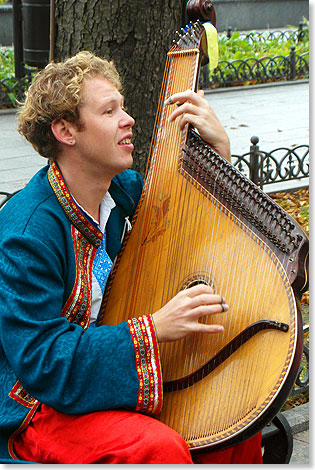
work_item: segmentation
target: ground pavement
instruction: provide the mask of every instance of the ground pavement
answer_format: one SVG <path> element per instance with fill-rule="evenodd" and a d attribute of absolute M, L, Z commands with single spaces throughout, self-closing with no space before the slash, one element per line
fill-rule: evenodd
<path fill-rule="evenodd" d="M 241 87 L 206 91 L 206 96 L 230 137 L 232 154 L 241 155 L 249 151 L 250 145 L 250 138 L 254 135 L 258 136 L 261 150 L 270 151 L 281 146 L 290 147 L 309 143 L 309 86 L 306 81 L 293 83 L 270 86 Z M 16 130 L 16 119 L 14 111 L 0 111 L 0 190 L 13 191 L 24 186 L 35 172 L 42 166 L 46 164 L 46 160 L 36 154 L 34 150 Z"/>
<path fill-rule="evenodd" d="M 310 445 L 309 426 L 309 403 L 306 403 L 295 408 L 288 410 L 283 413 L 289 424 L 292 430 L 293 436 L 293 450 L 291 458 L 289 464 L 299 466 L 301 465 L 313 463 L 314 462 L 312 449 Z"/>
<path fill-rule="evenodd" d="M 232 154 L 241 155 L 249 151 L 251 136 L 259 136 L 259 145 L 261 149 L 268 152 L 282 146 L 291 148 L 296 145 L 308 144 L 309 140 L 309 85 L 307 81 L 298 81 L 267 85 L 259 85 L 248 87 L 232 87 L 225 89 L 210 90 L 206 92 L 206 97 L 225 128 L 230 138 Z"/>
<path fill-rule="evenodd" d="M 309 83 L 305 80 L 294 82 L 283 82 L 279 83 L 244 87 L 231 87 L 227 89 L 219 89 L 206 91 L 206 97 L 225 128 L 230 138 L 232 155 L 242 155 L 249 152 L 251 143 L 249 139 L 253 136 L 259 136 L 259 150 L 270 152 L 280 147 L 291 148 L 295 146 L 309 144 Z M 267 185 L 263 189 L 267 192 L 285 190 L 309 185 L 309 178 Z"/>

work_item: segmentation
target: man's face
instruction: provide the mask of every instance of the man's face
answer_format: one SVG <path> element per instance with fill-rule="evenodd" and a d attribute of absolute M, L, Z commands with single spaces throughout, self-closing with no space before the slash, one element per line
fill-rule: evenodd
<path fill-rule="evenodd" d="M 76 132 L 76 147 L 80 154 L 86 170 L 95 174 L 99 175 L 103 173 L 105 177 L 111 178 L 132 165 L 133 160 L 132 156 L 133 146 L 131 142 L 132 134 L 132 128 L 135 122 L 133 118 L 126 113 L 123 106 L 123 97 L 119 92 L 116 87 L 107 80 L 100 77 L 95 77 L 86 80 L 82 90 L 82 102 L 79 109 L 80 115 L 80 120 L 83 125 L 80 131 Z"/>

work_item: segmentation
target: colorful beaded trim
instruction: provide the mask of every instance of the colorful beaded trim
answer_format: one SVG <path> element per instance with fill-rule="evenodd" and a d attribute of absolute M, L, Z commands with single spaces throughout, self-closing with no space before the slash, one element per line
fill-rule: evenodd
<path fill-rule="evenodd" d="M 15 384 L 11 391 L 10 390 L 9 397 L 11 398 L 18 402 L 20 404 L 26 407 L 31 408 L 40 402 L 34 398 L 26 391 L 18 380 Z"/>
<path fill-rule="evenodd" d="M 73 224 L 94 246 L 98 247 L 101 243 L 103 235 L 101 231 L 90 223 L 80 210 L 68 190 L 61 173 L 56 163 L 53 161 L 48 170 L 48 180 L 57 198 L 63 209 Z"/>
<path fill-rule="evenodd" d="M 40 404 L 41 403 L 36 400 L 35 404 L 32 407 L 28 412 L 22 423 L 18 429 L 11 435 L 8 441 L 8 450 L 10 455 L 12 459 L 17 460 L 19 460 L 19 457 L 15 454 L 14 449 L 14 439 L 28 426 L 37 410 Z"/>
<path fill-rule="evenodd" d="M 150 414 L 159 414 L 161 410 L 163 400 L 162 379 L 158 345 L 154 326 L 151 315 L 131 319 L 127 320 L 135 350 L 136 367 L 139 379 L 139 387 L 138 400 L 136 410 Z"/>
<path fill-rule="evenodd" d="M 73 226 L 71 226 L 71 233 L 73 241 L 73 245 L 75 254 L 76 268 L 76 277 L 72 291 L 62 310 L 62 316 L 66 316 L 69 322 L 75 323 L 86 329 L 87 329 L 89 325 L 92 297 L 92 275 L 93 263 L 97 249 L 89 243 L 89 241 Z"/>

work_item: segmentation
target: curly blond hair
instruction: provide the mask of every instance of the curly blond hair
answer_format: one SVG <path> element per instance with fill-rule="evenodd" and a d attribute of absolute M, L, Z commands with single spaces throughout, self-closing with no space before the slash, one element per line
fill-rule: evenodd
<path fill-rule="evenodd" d="M 18 132 L 26 138 L 40 155 L 51 160 L 56 158 L 58 151 L 58 143 L 51 130 L 51 123 L 56 119 L 65 119 L 74 124 L 79 130 L 83 127 L 80 122 L 79 107 L 81 100 L 81 91 L 85 79 L 100 76 L 110 81 L 120 92 L 121 86 L 120 78 L 114 64 L 87 51 L 81 51 L 73 57 L 68 59 L 64 62 L 48 64 L 45 68 L 36 75 L 33 82 L 26 93 L 26 99 L 18 111 Z"/>

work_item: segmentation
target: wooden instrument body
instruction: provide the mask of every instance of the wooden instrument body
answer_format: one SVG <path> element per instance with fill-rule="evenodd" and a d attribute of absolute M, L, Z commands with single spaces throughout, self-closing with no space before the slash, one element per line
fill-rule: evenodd
<path fill-rule="evenodd" d="M 182 132 L 177 123 L 168 123 L 167 119 L 173 107 L 162 105 L 151 150 L 151 160 L 142 197 L 133 224 L 133 228 L 115 266 L 102 312 L 101 323 L 115 324 L 132 317 L 155 312 L 181 290 L 198 282 L 210 283 L 218 293 L 225 296 L 230 307 L 228 312 L 207 317 L 206 322 L 224 324 L 224 333 L 215 335 L 193 335 L 177 342 L 160 344 L 163 379 L 165 384 L 164 404 L 159 419 L 180 433 L 192 450 L 207 447 L 223 448 L 251 436 L 277 413 L 294 382 L 301 355 L 301 326 L 292 284 L 296 279 L 300 256 L 306 241 L 294 235 L 300 231 L 295 225 L 291 237 L 286 227 L 276 225 L 272 232 L 272 242 L 264 225 L 270 225 L 266 218 L 276 205 L 227 162 L 217 155 L 186 127 Z M 178 91 L 196 87 L 199 59 L 195 57 L 199 50 L 187 51 L 172 55 L 167 77 L 163 84 L 160 103 Z M 204 365 L 249 326 L 267 320 L 288 326 L 287 330 L 269 328 L 258 331 L 248 341 L 245 335 L 237 348 L 221 361 L 215 361 L 210 373 Z M 180 78 L 175 73 L 177 59 L 181 65 Z"/>

